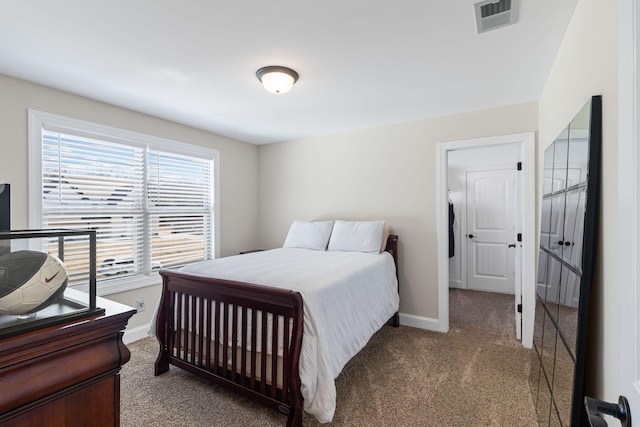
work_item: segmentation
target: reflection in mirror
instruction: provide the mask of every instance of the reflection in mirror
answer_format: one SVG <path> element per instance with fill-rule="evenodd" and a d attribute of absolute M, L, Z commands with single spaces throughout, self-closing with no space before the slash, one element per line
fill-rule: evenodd
<path fill-rule="evenodd" d="M 545 150 L 543 170 L 543 197 L 541 203 L 540 242 L 534 329 L 534 354 L 540 359 L 532 367 L 540 367 L 538 374 L 532 373 L 530 381 L 540 425 L 580 426 L 586 423 L 586 414 L 583 407 L 587 314 L 597 241 L 597 220 L 599 197 L 601 138 L 602 131 L 601 97 L 595 96 L 581 109 L 574 119 Z"/>
<path fill-rule="evenodd" d="M 567 163 L 569 143 L 569 128 L 565 128 L 555 141 L 553 145 L 554 152 L 553 171 L 553 193 L 567 189 Z"/>
<path fill-rule="evenodd" d="M 539 425 L 548 425 L 549 421 L 551 405 L 551 399 L 550 390 L 547 384 L 544 373 L 545 372 L 541 372 L 540 379 L 540 384 L 538 392 L 537 408 L 537 412 L 538 420 Z"/>
<path fill-rule="evenodd" d="M 538 393 L 540 383 L 541 369 L 540 360 L 536 352 L 533 352 L 531 359 L 531 369 L 529 378 L 532 395 L 534 406 L 537 405 Z"/>
<path fill-rule="evenodd" d="M 560 291 L 559 296 L 559 304 L 568 307 L 577 309 L 579 302 L 579 290 L 580 281 L 578 276 L 573 272 L 569 266 L 563 266 Z"/>
<path fill-rule="evenodd" d="M 576 246 L 577 237 L 581 239 L 582 235 L 582 231 L 577 231 L 577 227 L 582 227 L 584 216 L 584 208 L 581 209 L 581 200 L 583 193 L 580 189 L 567 192 L 564 225 L 563 239 L 564 245 L 561 256 L 566 261 L 574 265 L 572 255 Z M 583 245 L 579 244 L 575 252 L 581 251 Z"/>
<path fill-rule="evenodd" d="M 543 370 L 550 382 L 554 371 L 555 353 L 557 331 L 551 320 L 551 319 L 547 313 L 545 313 L 543 328 L 541 360 Z"/>
<path fill-rule="evenodd" d="M 536 299 L 535 316 L 534 338 L 533 339 L 534 345 L 537 352 L 541 354 L 542 348 L 542 336 L 543 332 L 544 312 L 544 307 L 541 299 Z"/>
<path fill-rule="evenodd" d="M 554 406 L 551 411 L 549 426 L 552 427 L 562 427 L 564 426 L 560 423 L 560 419 L 558 414 L 557 409 L 554 404 Z"/>
<path fill-rule="evenodd" d="M 542 202 L 541 218 L 540 243 L 541 247 L 549 247 L 550 243 L 551 228 L 552 198 L 545 198 Z"/>
<path fill-rule="evenodd" d="M 584 241 L 584 235 L 586 208 L 587 190 L 586 186 L 583 186 L 575 191 L 579 193 L 579 197 L 576 210 L 577 212 L 574 236 L 573 237 L 574 244 L 570 260 L 570 263 L 580 271 L 582 271 L 582 260 Z"/>
<path fill-rule="evenodd" d="M 570 124 L 570 134 L 568 154 L 568 165 L 567 163 L 568 173 L 567 178 L 569 187 L 581 184 L 586 184 L 588 169 L 589 143 L 590 105 L 587 103 Z"/>
<path fill-rule="evenodd" d="M 554 400 L 563 426 L 570 426 L 571 408 L 573 385 L 574 362 L 564 345 L 559 342 L 556 350 L 555 367 L 553 382 L 553 388 Z"/>
<path fill-rule="evenodd" d="M 547 287 L 545 301 L 548 310 L 555 315 L 557 309 L 555 306 L 558 302 L 561 278 L 562 266 L 561 262 L 557 259 L 551 256 L 550 255 L 548 264 L 547 283 Z M 554 309 L 550 309 L 550 304 L 554 304 Z"/>
<path fill-rule="evenodd" d="M 554 150 L 545 150 L 544 158 L 543 181 L 543 196 L 550 195 L 553 191 L 553 160 Z"/>
<path fill-rule="evenodd" d="M 576 350 L 576 346 L 578 318 L 578 309 L 580 290 L 580 279 L 576 274 L 566 268 L 563 275 L 563 283 L 561 286 L 561 291 L 564 299 L 563 303 L 559 305 L 558 320 L 558 325 L 562 337 L 566 343 L 567 347 L 575 354 Z"/>
<path fill-rule="evenodd" d="M 548 261 L 549 257 L 547 253 L 541 250 L 539 253 L 539 259 L 537 281 L 537 294 L 540 299 L 544 301 L 546 295 L 547 287 L 548 273 L 547 275 L 548 267 Z"/>
<path fill-rule="evenodd" d="M 560 255 L 564 246 L 563 234 L 564 224 L 564 214 L 566 194 L 562 193 L 553 196 L 551 199 L 551 217 L 549 233 L 549 247 L 553 253 Z"/>

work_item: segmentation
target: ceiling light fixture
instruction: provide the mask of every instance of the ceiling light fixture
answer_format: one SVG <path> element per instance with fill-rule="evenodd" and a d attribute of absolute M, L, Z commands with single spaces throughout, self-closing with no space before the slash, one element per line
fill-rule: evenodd
<path fill-rule="evenodd" d="M 269 92 L 276 94 L 283 94 L 289 92 L 299 77 L 297 72 L 289 68 L 281 66 L 267 66 L 259 69 L 256 73 L 257 78 L 259 79 L 265 89 Z"/>

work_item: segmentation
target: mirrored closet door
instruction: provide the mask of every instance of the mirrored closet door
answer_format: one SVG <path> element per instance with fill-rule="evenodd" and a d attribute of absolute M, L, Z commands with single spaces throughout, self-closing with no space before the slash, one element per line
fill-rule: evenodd
<path fill-rule="evenodd" d="M 597 245 L 601 139 L 601 96 L 594 96 L 545 151 L 544 159 L 539 258 L 537 277 L 535 324 L 534 331 L 534 351 L 530 382 L 540 426 L 581 426 L 587 421 L 583 405 L 588 304 Z"/>

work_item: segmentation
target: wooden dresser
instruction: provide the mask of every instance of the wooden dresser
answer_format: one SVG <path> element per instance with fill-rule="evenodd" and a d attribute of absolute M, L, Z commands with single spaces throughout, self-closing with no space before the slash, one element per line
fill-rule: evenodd
<path fill-rule="evenodd" d="M 98 297 L 97 306 L 105 309 L 105 314 L 52 326 L 6 338 L 0 338 L 0 425 L 4 427 L 45 427 L 62 426 L 67 427 L 120 426 L 120 367 L 130 359 L 130 352 L 122 341 L 123 331 L 129 319 L 136 311 L 130 307 Z"/>

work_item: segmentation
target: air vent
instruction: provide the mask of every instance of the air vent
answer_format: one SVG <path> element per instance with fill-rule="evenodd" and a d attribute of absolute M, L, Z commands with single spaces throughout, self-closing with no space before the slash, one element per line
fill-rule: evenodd
<path fill-rule="evenodd" d="M 518 0 L 486 0 L 475 4 L 475 10 L 478 34 L 480 33 L 510 25 L 515 23 L 517 19 Z"/>

